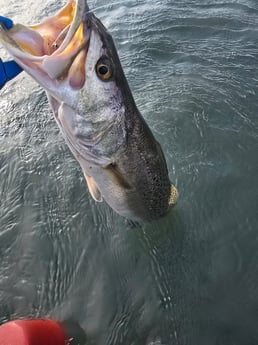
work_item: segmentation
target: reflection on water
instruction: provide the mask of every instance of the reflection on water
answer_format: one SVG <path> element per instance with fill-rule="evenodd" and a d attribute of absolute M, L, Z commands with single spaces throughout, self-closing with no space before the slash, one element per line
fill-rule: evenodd
<path fill-rule="evenodd" d="M 257 285 L 258 263 L 257 213 L 258 197 L 258 164 L 257 160 L 258 140 L 258 68 L 257 2 L 253 0 L 203 1 L 156 1 L 151 4 L 147 1 L 113 1 L 107 5 L 103 0 L 88 1 L 111 32 L 116 42 L 125 71 L 140 109 L 162 146 L 167 158 L 171 180 L 176 181 L 180 192 L 179 204 L 168 217 L 140 228 L 130 226 L 104 204 L 96 205 L 89 195 L 80 169 L 67 148 L 52 117 L 43 91 L 28 77 L 23 74 L 1 91 L 0 144 L 0 322 L 14 317 L 51 316 L 61 319 L 72 317 L 82 325 L 94 344 L 143 344 L 250 345 L 258 343 L 257 319 L 258 297 Z M 60 2 L 2 2 L 2 13 L 22 22 L 38 21 L 61 6 Z M 0 57 L 7 57 L 2 49 Z"/>

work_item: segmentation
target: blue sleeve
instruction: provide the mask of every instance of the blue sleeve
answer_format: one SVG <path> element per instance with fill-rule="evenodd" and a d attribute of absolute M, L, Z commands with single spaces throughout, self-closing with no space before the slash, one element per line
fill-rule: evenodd
<path fill-rule="evenodd" d="M 5 84 L 5 83 L 11 80 L 17 76 L 18 74 L 22 72 L 22 69 L 16 62 L 12 60 L 12 61 L 3 62 L 0 57 L 0 90 Z"/>
<path fill-rule="evenodd" d="M 7 29 L 10 29 L 13 25 L 13 21 L 9 18 L 1 16 L 0 17 L 0 23 L 3 23 Z"/>
<path fill-rule="evenodd" d="M 22 70 L 22 69 L 15 61 L 11 61 L 3 62 L 0 57 L 0 89 L 4 86 L 6 82 L 16 77 Z M 3 26 L 4 24 L 6 28 L 9 29 L 13 26 L 13 24 L 12 20 L 6 17 L 0 16 L 0 22 Z"/>
<path fill-rule="evenodd" d="M 6 74 L 4 69 L 4 65 L 1 59 L 0 60 L 0 89 L 4 86 L 7 80 Z"/>

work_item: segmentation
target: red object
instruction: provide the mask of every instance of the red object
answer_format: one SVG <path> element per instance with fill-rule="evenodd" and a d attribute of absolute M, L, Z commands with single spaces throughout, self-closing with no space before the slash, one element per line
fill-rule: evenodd
<path fill-rule="evenodd" d="M 0 327 L 0 345 L 65 345 L 67 340 L 65 332 L 62 327 L 61 324 L 56 321 L 48 319 L 38 319 L 36 320 L 32 319 L 30 320 L 21 320 L 11 321 L 4 324 Z"/>

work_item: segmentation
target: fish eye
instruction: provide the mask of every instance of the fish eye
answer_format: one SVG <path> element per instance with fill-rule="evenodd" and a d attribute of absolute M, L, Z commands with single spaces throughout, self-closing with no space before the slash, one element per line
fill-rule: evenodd
<path fill-rule="evenodd" d="M 112 70 L 110 65 L 107 59 L 101 59 L 96 65 L 96 72 L 99 78 L 104 81 L 109 81 L 112 76 Z"/>

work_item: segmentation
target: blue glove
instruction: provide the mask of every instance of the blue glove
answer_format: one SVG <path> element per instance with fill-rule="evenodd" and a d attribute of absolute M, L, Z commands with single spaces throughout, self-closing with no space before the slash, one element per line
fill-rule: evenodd
<path fill-rule="evenodd" d="M 4 86 L 7 81 L 9 81 L 14 78 L 21 72 L 22 72 L 22 68 L 14 61 L 11 61 L 3 62 L 0 57 L 0 89 Z M 6 17 L 0 16 L 0 24 L 6 25 L 4 26 L 8 29 L 10 29 L 13 25 L 13 24 L 12 20 Z"/>
<path fill-rule="evenodd" d="M 0 16 L 0 22 L 4 24 L 7 29 L 10 29 L 13 25 L 13 24 L 12 20 L 6 17 Z"/>

